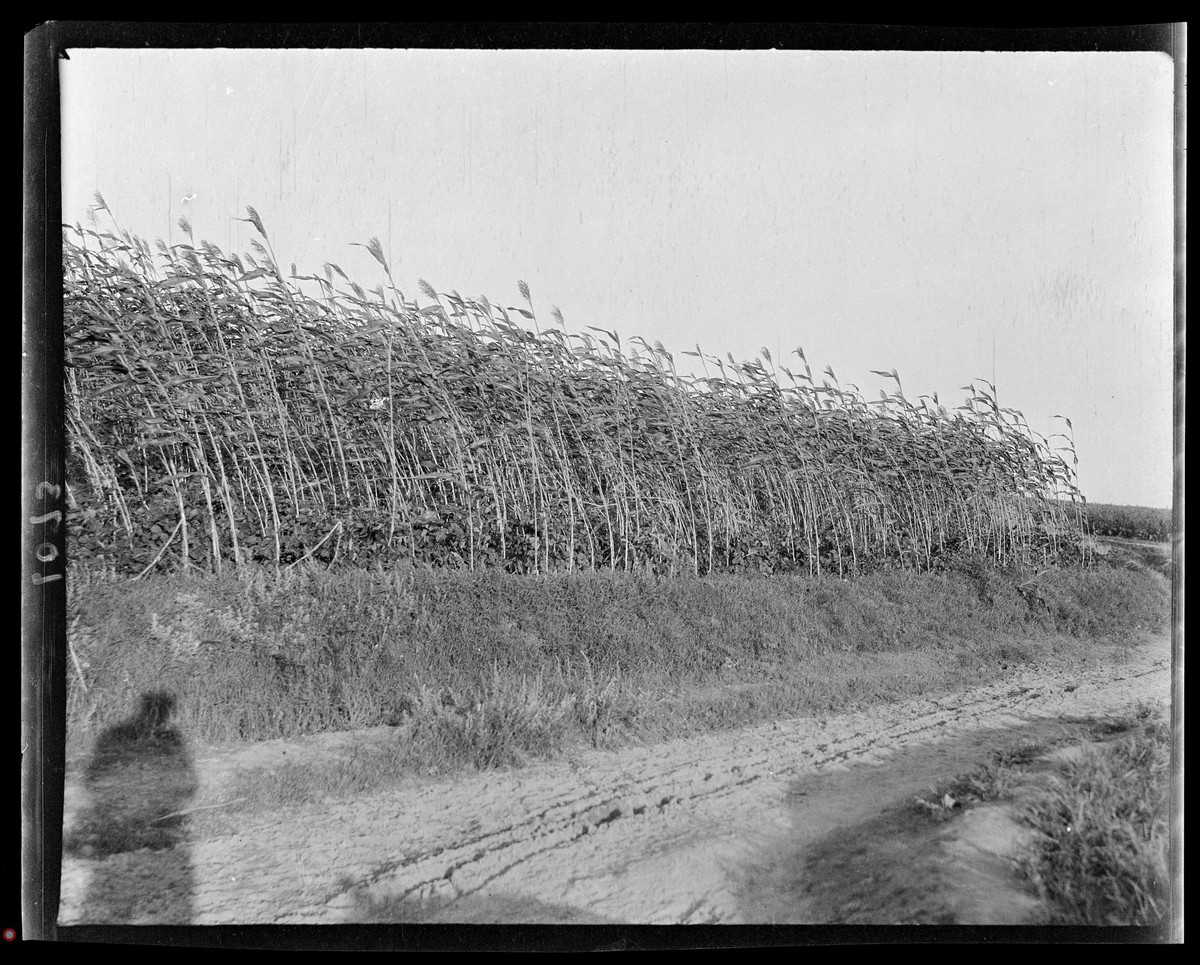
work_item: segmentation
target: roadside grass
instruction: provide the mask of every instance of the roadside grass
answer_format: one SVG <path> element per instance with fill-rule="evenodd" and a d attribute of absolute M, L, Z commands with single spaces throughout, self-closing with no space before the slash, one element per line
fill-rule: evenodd
<path fill-rule="evenodd" d="M 1009 796 L 1024 783 L 1027 765 L 1052 748 L 1050 741 L 1023 741 L 1015 746 L 993 749 L 987 761 L 973 771 L 931 788 L 928 797 L 914 799 L 915 810 L 923 811 L 937 821 L 950 820 L 964 805 L 997 801 Z"/>
<path fill-rule="evenodd" d="M 349 746 L 342 754 L 315 767 L 310 762 L 241 769 L 223 794 L 251 808 L 265 805 L 296 805 L 368 791 L 416 774 L 434 776 L 518 766 L 530 760 L 551 758 L 561 749 L 568 731 L 567 720 L 576 702 L 564 699 L 555 703 L 545 700 L 536 681 L 511 686 L 508 680 L 497 680 L 495 689 L 473 704 L 463 703 L 448 692 L 422 691 L 406 708 L 391 740 L 359 743 Z"/>
<path fill-rule="evenodd" d="M 1134 716 L 1094 722 L 1086 736 L 1097 743 L 1085 745 L 1077 759 L 1064 761 L 1049 780 L 1031 783 L 1036 760 L 1057 747 L 1074 742 L 1067 736 L 994 750 L 986 763 L 970 773 L 930 788 L 929 795 L 915 799 L 911 807 L 937 822 L 953 820 L 965 806 L 1003 800 L 1016 800 L 1018 820 L 1034 830 L 1033 842 L 1021 851 L 1016 872 L 1033 886 L 1049 910 L 1042 924 L 1095 926 L 1162 925 L 1169 906 L 1169 813 L 1171 737 L 1169 725 L 1157 708 L 1141 706 Z"/>
<path fill-rule="evenodd" d="M 786 716 L 821 715 L 1002 677 L 1016 664 L 1117 659 L 1146 636 L 1167 631 L 1170 584 L 1154 573 L 1054 570 L 1038 575 L 977 567 L 946 573 L 880 572 L 851 579 L 729 576 L 698 578 L 586 572 L 535 576 L 464 570 L 327 571 L 302 565 L 283 572 L 250 566 L 222 575 L 155 577 L 133 582 L 96 569 L 72 569 L 69 583 L 68 754 L 81 755 L 152 691 L 175 695 L 173 724 L 190 742 L 222 744 L 388 726 L 395 732 L 394 750 L 339 761 L 324 774 L 247 775 L 251 799 L 285 801 L 382 785 L 403 774 L 440 774 L 508 766 L 556 755 L 574 743 L 612 747 L 746 725 Z"/>
<path fill-rule="evenodd" d="M 1069 925 L 1162 925 L 1170 908 L 1170 867 L 1169 863 L 1171 736 L 1169 723 L 1158 713 L 1143 707 L 1126 736 L 1086 750 L 1080 759 L 1068 765 L 1064 778 L 1026 811 L 1025 820 L 1039 832 L 1036 848 L 1022 860 L 1021 870 L 1054 909 L 1049 923 Z"/>

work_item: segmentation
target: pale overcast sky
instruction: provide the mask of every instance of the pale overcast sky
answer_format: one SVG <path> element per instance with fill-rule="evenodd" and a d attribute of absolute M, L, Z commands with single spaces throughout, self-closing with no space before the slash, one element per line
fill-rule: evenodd
<path fill-rule="evenodd" d="M 254 229 L 235 221 L 252 204 L 265 222 L 281 265 L 312 273 L 331 260 L 367 289 L 383 281 L 381 269 L 356 243 L 380 237 L 401 289 L 415 297 L 418 277 L 438 288 L 516 305 L 518 278 L 528 283 L 540 315 L 559 305 L 572 332 L 596 326 L 662 343 L 677 356 L 693 347 L 741 359 L 803 347 L 815 371 L 828 365 L 871 398 L 892 385 L 869 371 L 897 368 L 909 397 L 937 392 L 944 403 L 959 404 L 968 380 L 995 377 L 1001 404 L 1018 409 L 1044 434 L 1055 412 L 1074 422 L 1081 489 L 1094 502 L 1172 505 L 1173 64 L 1162 54 L 804 51 L 158 50 L 72 49 L 63 70 L 63 221 L 85 222 L 94 191 L 102 194 L 122 227 L 150 239 L 183 240 L 175 221 L 186 214 L 198 238 L 243 253 Z"/>

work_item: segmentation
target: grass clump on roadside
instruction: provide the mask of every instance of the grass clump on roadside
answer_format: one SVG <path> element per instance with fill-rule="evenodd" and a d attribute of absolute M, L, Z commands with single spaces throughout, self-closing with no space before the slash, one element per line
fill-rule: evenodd
<path fill-rule="evenodd" d="M 1028 740 L 1012 746 L 999 748 L 992 751 L 987 761 L 972 771 L 947 782 L 931 786 L 927 796 L 914 798 L 913 807 L 937 821 L 950 821 L 965 805 L 993 802 L 1009 796 L 1026 781 L 1026 766 L 1049 749 L 1051 742 L 1043 740 Z"/>
<path fill-rule="evenodd" d="M 449 690 L 438 692 L 422 687 L 414 697 L 405 700 L 400 723 L 403 765 L 436 773 L 461 769 L 464 765 L 480 770 L 522 764 L 529 757 L 549 757 L 561 747 L 574 701 L 569 695 L 547 695 L 537 679 L 518 678 L 495 669 L 492 682 L 477 700 L 458 698 Z"/>
<path fill-rule="evenodd" d="M 1099 747 L 1088 749 L 1080 760 L 1068 765 L 1065 779 L 1029 809 L 1025 818 L 1040 832 L 1036 850 L 1023 861 L 1022 870 L 1054 909 L 1052 923 L 1080 925 L 1160 925 L 1170 908 L 1170 872 L 1169 868 L 1171 735 L 1169 724 L 1158 714 L 1144 708 L 1126 736 Z"/>
<path fill-rule="evenodd" d="M 570 730 L 566 723 L 575 702 L 569 699 L 546 701 L 537 683 L 496 675 L 491 686 L 472 701 L 445 690 L 438 692 L 423 687 L 415 697 L 402 700 L 404 707 L 392 739 L 351 743 L 317 763 L 311 761 L 241 769 L 224 796 L 243 802 L 250 808 L 304 804 L 322 799 L 369 791 L 413 775 L 428 777 L 519 766 L 528 760 L 554 757 Z M 219 814 L 212 817 L 217 824 L 224 818 Z"/>

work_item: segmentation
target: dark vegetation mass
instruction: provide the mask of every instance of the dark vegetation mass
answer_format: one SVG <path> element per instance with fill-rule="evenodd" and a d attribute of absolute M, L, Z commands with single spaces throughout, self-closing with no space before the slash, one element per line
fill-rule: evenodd
<path fill-rule="evenodd" d="M 126 574 L 196 568 L 217 572 L 230 562 L 412 563 L 524 573 L 603 569 L 679 572 L 846 573 L 888 568 L 934 571 L 961 555 L 1001 564 L 1058 562 L 1087 552 L 1068 436 L 1054 449 L 1013 410 L 998 406 L 992 385 L 971 383 L 965 403 L 950 410 L 934 397 L 906 398 L 896 371 L 883 372 L 895 389 L 870 402 L 827 369 L 819 382 L 798 347 L 794 371 L 769 355 L 742 364 L 689 351 L 705 375 L 683 375 L 666 349 L 608 331 L 568 334 L 557 307 L 548 326 L 536 314 L 527 286 L 519 282 L 523 305 L 506 307 L 421 285 L 422 304 L 396 288 L 377 239 L 364 246 L 381 264 L 387 281 L 368 293 L 329 263 L 316 275 L 283 275 L 257 213 L 247 212 L 262 239 L 244 259 L 204 242 L 159 246 L 157 256 L 136 236 L 76 226 L 64 238 L 64 265 L 71 544 L 74 559 L 105 559 Z"/>

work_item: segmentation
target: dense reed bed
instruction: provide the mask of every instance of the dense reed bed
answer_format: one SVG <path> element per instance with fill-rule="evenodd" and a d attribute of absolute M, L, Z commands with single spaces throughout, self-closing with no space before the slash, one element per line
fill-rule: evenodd
<path fill-rule="evenodd" d="M 387 280 L 368 293 L 331 263 L 315 275 L 283 275 L 256 211 L 246 210 L 261 239 L 243 259 L 205 242 L 151 246 L 130 234 L 76 226 L 64 235 L 64 280 L 73 554 L 107 557 L 127 572 L 196 567 L 216 571 L 232 561 L 390 563 L 400 559 L 472 569 L 495 565 L 516 572 L 592 569 L 846 573 L 884 567 L 935 570 L 960 553 L 997 562 L 1053 562 L 1080 554 L 1085 523 L 1068 445 L 1056 451 L 1016 411 L 998 406 L 994 386 L 972 382 L 965 403 L 950 410 L 934 397 L 906 398 L 896 371 L 884 373 L 895 389 L 870 402 L 827 369 L 818 381 L 799 347 L 791 369 L 764 349 L 761 358 L 741 363 L 692 352 L 703 375 L 682 374 L 663 345 L 622 339 L 616 331 L 568 332 L 556 306 L 544 325 L 523 282 L 516 307 L 436 291 L 423 281 L 416 299 L 397 289 L 377 238 L 367 245 Z"/>

